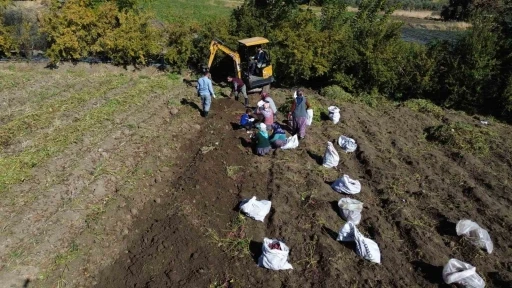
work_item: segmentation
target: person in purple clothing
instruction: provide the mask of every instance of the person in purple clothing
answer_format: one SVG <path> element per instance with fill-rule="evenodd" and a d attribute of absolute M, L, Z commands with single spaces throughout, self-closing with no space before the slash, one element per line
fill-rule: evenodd
<path fill-rule="evenodd" d="M 300 88 L 297 92 L 297 96 L 292 104 L 290 113 L 293 118 L 293 126 L 294 134 L 299 134 L 299 138 L 303 140 L 306 135 L 307 109 L 310 109 L 310 105 L 308 101 L 304 95 L 304 90 Z"/>

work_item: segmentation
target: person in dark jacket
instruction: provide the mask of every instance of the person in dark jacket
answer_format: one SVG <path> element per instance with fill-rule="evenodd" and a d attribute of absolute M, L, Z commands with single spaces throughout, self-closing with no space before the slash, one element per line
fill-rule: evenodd
<path fill-rule="evenodd" d="M 248 98 L 245 84 L 240 78 L 228 76 L 226 81 L 233 83 L 233 88 L 232 92 L 235 96 L 235 100 L 238 101 L 239 99 L 240 94 L 242 94 L 244 98 L 244 104 L 246 108 L 248 105 Z"/>
<path fill-rule="evenodd" d="M 307 110 L 310 109 L 310 105 L 308 101 L 304 95 L 303 89 L 299 89 L 297 92 L 297 96 L 294 101 L 291 107 L 290 113 L 293 118 L 293 126 L 294 134 L 299 134 L 299 138 L 303 140 L 306 135 L 307 119 Z"/>

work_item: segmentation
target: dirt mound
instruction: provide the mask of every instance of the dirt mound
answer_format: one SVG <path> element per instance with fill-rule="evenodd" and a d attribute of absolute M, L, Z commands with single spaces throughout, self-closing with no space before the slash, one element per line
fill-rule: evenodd
<path fill-rule="evenodd" d="M 313 123 L 306 138 L 296 150 L 276 152 L 266 157 L 256 157 L 244 145 L 245 131 L 234 130 L 230 122 L 236 122 L 244 107 L 227 98 L 213 101 L 212 117 L 200 122 L 201 130 L 196 138 L 182 147 L 178 177 L 167 184 L 169 191 L 162 202 L 148 204 L 135 223 L 127 251 L 97 278 L 96 287 L 334 287 L 347 284 L 357 287 L 433 287 L 442 285 L 441 269 L 451 257 L 473 264 L 490 287 L 504 287 L 512 285 L 512 255 L 510 233 L 512 221 L 509 208 L 512 201 L 510 181 L 512 163 L 507 152 L 512 146 L 509 126 L 495 123 L 492 128 L 501 136 L 493 140 L 490 154 L 484 157 L 462 152 L 458 153 L 425 139 L 424 131 L 445 121 L 475 123 L 475 119 L 446 110 L 443 120 L 438 120 L 407 108 L 388 105 L 373 109 L 357 104 L 342 105 L 342 122 L 336 126 L 327 121 Z M 338 214 L 337 201 L 343 196 L 333 191 L 329 184 L 344 173 L 362 182 L 362 192 L 352 197 L 365 203 L 359 231 L 379 244 L 382 254 L 382 265 L 372 264 L 358 257 L 351 244 L 342 244 L 336 241 L 337 230 L 345 223 Z M 289 260 L 295 270 L 276 272 L 257 267 L 256 260 L 260 253 L 263 237 L 282 238 L 291 249 Z M 457 220 L 473 219 L 489 230 L 495 246 L 493 254 L 488 255 L 454 233 Z M 360 144 L 356 153 L 340 153 L 339 170 L 322 168 L 321 161 L 327 141 L 337 139 L 342 133 L 353 138 Z M 264 224 L 239 216 L 236 207 L 240 200 L 254 196 L 272 201 L 272 209 Z M 273 90 L 276 103 L 284 103 L 287 91 Z M 329 104 L 318 98 L 318 103 Z"/>

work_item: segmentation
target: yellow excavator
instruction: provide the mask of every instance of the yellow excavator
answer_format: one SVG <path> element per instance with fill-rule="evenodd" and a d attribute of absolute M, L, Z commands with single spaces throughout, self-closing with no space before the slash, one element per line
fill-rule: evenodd
<path fill-rule="evenodd" d="M 208 65 L 208 70 L 211 66 L 217 51 L 219 49 L 227 54 L 234 60 L 235 76 L 243 80 L 246 85 L 248 93 L 258 92 L 262 90 L 268 91 L 270 85 L 274 80 L 270 56 L 267 50 L 263 49 L 262 45 L 269 43 L 268 39 L 261 37 L 254 37 L 250 38 L 244 39 L 238 41 L 238 51 L 235 51 L 227 46 L 221 41 L 217 39 L 212 40 L 210 46 L 210 55 Z M 263 53 L 264 57 L 258 57 L 259 53 Z"/>

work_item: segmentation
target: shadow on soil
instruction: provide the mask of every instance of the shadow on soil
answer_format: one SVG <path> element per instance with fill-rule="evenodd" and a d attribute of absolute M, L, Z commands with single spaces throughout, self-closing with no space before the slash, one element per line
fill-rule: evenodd
<path fill-rule="evenodd" d="M 438 284 L 439 286 L 437 287 L 452 287 L 449 285 L 445 284 L 443 279 L 442 277 L 442 273 L 443 267 L 441 266 L 437 266 L 429 264 L 420 260 L 416 261 L 412 261 L 411 263 L 414 267 L 416 272 L 418 272 L 429 282 L 433 284 Z"/>
<path fill-rule="evenodd" d="M 183 105 L 187 105 L 200 112 L 203 110 L 195 103 L 188 100 L 184 98 L 182 98 L 180 102 Z"/>
<path fill-rule="evenodd" d="M 307 150 L 307 154 L 314 160 L 315 160 L 318 165 L 323 165 L 323 156 L 319 155 L 314 153 L 309 150 Z"/>
<path fill-rule="evenodd" d="M 258 264 L 258 259 L 262 253 L 262 247 L 263 243 L 258 241 L 255 241 L 251 240 L 249 245 L 249 249 L 252 257 L 256 264 Z"/>

